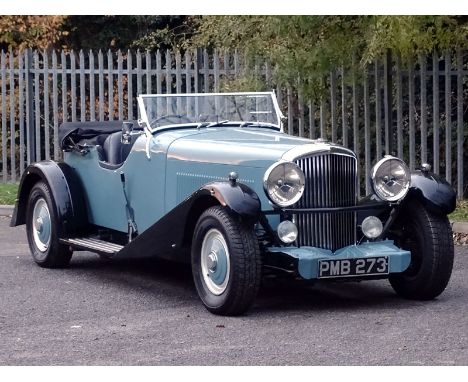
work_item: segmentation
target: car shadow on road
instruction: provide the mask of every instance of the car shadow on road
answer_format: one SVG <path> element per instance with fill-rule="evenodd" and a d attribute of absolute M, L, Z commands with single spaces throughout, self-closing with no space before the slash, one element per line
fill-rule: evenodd
<path fill-rule="evenodd" d="M 176 295 L 182 297 L 196 297 L 196 292 L 193 284 L 190 266 L 186 265 L 159 259 L 133 259 L 129 260 L 125 259 L 111 259 L 101 258 L 94 254 L 79 252 L 75 253 L 68 269 L 72 273 L 80 272 L 88 277 L 96 278 L 96 282 L 106 282 L 124 290 L 133 290 L 137 289 L 143 293 L 147 293 L 151 296 L 157 291 L 171 291 L 170 295 Z"/>
<path fill-rule="evenodd" d="M 290 312 L 321 311 L 348 311 L 368 309 L 373 311 L 378 310 L 410 309 L 419 304 L 419 302 L 404 300 L 396 296 L 387 280 L 334 282 L 330 281 L 313 283 L 295 280 L 269 280 L 263 285 L 252 311 L 260 315 L 265 312 L 286 311 Z"/>
<path fill-rule="evenodd" d="M 269 277 L 263 279 L 261 288 L 254 304 L 247 315 L 252 316 L 283 312 L 349 311 L 367 309 L 378 310 L 411 309 L 422 303 L 402 299 L 396 296 L 387 280 L 377 280 L 357 282 L 329 282 L 313 283 L 299 280 Z M 71 263 L 69 271 L 75 273 L 82 272 L 89 277 L 96 278 L 96 282 L 105 282 L 119 288 L 137 290 L 150 296 L 158 292 L 157 298 L 166 297 L 184 301 L 190 304 L 201 304 L 193 283 L 190 266 L 158 259 L 111 260 L 101 259 L 92 255 L 79 255 Z"/>

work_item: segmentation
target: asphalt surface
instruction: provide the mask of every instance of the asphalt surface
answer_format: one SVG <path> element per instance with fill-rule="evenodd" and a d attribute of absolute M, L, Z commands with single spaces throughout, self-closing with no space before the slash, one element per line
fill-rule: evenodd
<path fill-rule="evenodd" d="M 385 280 L 356 283 L 332 283 L 312 286 L 301 283 L 269 280 L 262 288 L 255 304 L 246 316 L 239 317 L 217 317 L 206 311 L 197 297 L 189 268 L 158 261 L 147 262 L 106 261 L 91 253 L 77 252 L 66 270 L 48 270 L 36 266 L 29 254 L 24 228 L 8 228 L 9 219 L 0 216 L 0 365 L 468 365 L 468 246 L 456 246 L 454 273 L 447 289 L 437 300 L 426 302 L 407 301 L 397 297 Z"/>

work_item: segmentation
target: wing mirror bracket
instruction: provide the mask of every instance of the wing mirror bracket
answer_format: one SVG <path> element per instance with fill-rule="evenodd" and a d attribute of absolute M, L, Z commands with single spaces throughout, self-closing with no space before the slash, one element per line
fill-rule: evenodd
<path fill-rule="evenodd" d="M 124 144 L 130 144 L 131 142 L 131 137 L 133 129 L 133 122 L 123 122 L 122 125 L 122 130 L 121 143 Z"/>

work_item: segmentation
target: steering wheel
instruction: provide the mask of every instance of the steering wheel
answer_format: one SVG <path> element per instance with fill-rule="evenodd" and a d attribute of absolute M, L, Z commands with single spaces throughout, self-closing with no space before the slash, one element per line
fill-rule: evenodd
<path fill-rule="evenodd" d="M 191 123 L 192 123 L 192 119 L 191 121 L 186 115 L 168 114 L 169 115 L 164 115 L 155 119 L 153 119 L 150 123 L 150 128 L 154 128 L 158 126 L 156 125 L 162 121 L 167 121 L 169 125 L 170 124 Z"/>

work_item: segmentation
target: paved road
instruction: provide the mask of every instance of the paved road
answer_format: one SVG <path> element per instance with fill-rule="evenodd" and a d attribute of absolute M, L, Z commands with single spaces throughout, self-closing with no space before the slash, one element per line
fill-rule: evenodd
<path fill-rule="evenodd" d="M 8 228 L 9 219 L 2 217 L 0 223 L 0 365 L 269 365 L 455 365 L 468 365 L 468 247 L 457 247 L 454 274 L 447 290 L 437 300 L 430 302 L 405 301 L 396 297 L 386 281 L 372 281 L 364 283 L 340 283 L 310 286 L 292 282 L 269 282 L 262 289 L 256 303 L 247 316 L 233 318 L 218 317 L 208 313 L 198 301 L 188 268 L 181 269 L 173 264 L 158 262 L 110 262 L 86 252 L 75 254 L 67 270 L 49 270 L 36 267 L 29 254 L 23 228 Z"/>

